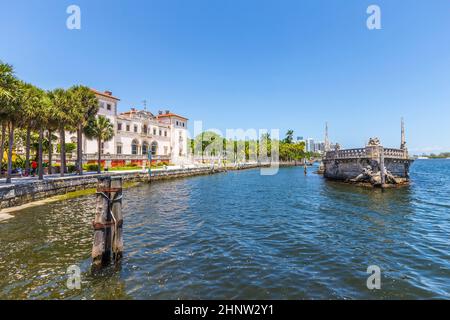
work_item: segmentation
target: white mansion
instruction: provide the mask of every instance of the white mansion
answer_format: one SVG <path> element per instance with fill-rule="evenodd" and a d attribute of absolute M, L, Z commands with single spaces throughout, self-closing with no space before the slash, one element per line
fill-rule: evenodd
<path fill-rule="evenodd" d="M 107 167 L 127 164 L 132 162 L 141 165 L 147 159 L 151 151 L 152 161 L 165 161 L 177 164 L 185 163 L 187 160 L 187 125 L 188 119 L 170 112 L 170 111 L 159 111 L 157 115 L 145 110 L 137 110 L 133 107 L 129 112 L 118 113 L 117 109 L 120 99 L 113 96 L 111 91 L 100 92 L 92 89 L 99 101 L 100 105 L 98 115 L 102 115 L 108 118 L 114 125 L 114 135 L 113 139 L 102 144 L 102 157 Z M 94 161 L 97 157 L 98 147 L 96 141 L 90 140 L 83 136 L 83 147 L 84 161 L 89 162 Z M 74 137 L 68 136 L 68 140 L 73 140 Z"/>

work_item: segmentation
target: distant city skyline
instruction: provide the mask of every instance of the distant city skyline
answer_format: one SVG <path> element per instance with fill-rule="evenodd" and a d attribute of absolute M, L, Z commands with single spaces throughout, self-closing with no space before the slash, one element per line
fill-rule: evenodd
<path fill-rule="evenodd" d="M 247 0 L 243 1 L 199 0 L 192 2 L 178 0 L 130 1 L 74 1 L 49 0 L 44 2 L 19 0 L 12 2 L 2 1 L 0 20 L 0 59 L 15 66 L 17 77 L 46 89 L 83 84 L 101 91 L 109 90 L 121 99 L 119 112 L 134 107 L 142 108 L 145 99 L 147 109 L 153 112 L 166 109 L 187 116 L 191 122 L 202 120 L 204 129 L 217 128 L 224 132 L 228 128 L 279 129 L 282 137 L 289 128 L 295 131 L 294 135 L 324 141 L 324 124 L 328 122 L 330 140 L 346 148 L 363 147 L 371 137 L 379 137 L 384 146 L 398 147 L 400 143 L 400 118 L 405 118 L 407 146 L 411 154 L 450 152 L 450 107 L 450 43 L 447 39 L 450 28 L 450 2 L 445 0 L 411 2 L 406 0 L 294 1 Z M 373 3 L 381 8 L 382 30 L 370 30 L 366 27 L 367 7 Z M 66 27 L 67 9 L 73 3 L 81 8 L 81 30 L 70 30 Z"/>

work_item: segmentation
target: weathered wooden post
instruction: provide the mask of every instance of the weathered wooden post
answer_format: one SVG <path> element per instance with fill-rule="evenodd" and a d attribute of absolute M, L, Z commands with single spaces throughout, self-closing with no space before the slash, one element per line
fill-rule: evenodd
<path fill-rule="evenodd" d="M 123 226 L 122 203 L 122 177 L 112 178 L 111 183 L 112 209 L 112 217 L 114 221 L 114 229 L 112 250 L 113 254 L 113 258 L 115 262 L 119 261 L 122 257 L 123 253 Z"/>
<path fill-rule="evenodd" d="M 121 178 L 111 179 L 111 176 L 98 177 L 97 189 L 96 212 L 93 223 L 94 231 L 94 236 L 92 252 L 93 266 L 97 268 L 109 264 L 112 256 L 116 262 L 121 258 L 123 250 L 123 242 L 122 233 L 123 219 L 121 210 L 122 202 L 122 182 Z"/>

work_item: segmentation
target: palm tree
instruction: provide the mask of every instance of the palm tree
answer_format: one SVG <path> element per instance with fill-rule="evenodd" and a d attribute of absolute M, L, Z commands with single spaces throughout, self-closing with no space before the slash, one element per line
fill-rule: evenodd
<path fill-rule="evenodd" d="M 30 160 L 31 138 L 31 132 L 35 130 L 37 125 L 36 116 L 40 106 L 40 99 L 41 91 L 37 88 L 30 84 L 25 83 L 21 82 L 21 84 L 23 91 L 21 107 L 21 116 L 20 123 L 21 127 L 26 128 L 25 149 L 26 154 L 25 159 L 25 171 L 28 175 L 30 171 Z"/>
<path fill-rule="evenodd" d="M 48 95 L 51 103 L 51 110 L 52 118 L 57 121 L 58 126 L 60 145 L 60 161 L 61 159 L 60 175 L 64 176 L 66 172 L 66 155 L 65 132 L 67 128 L 71 122 L 71 114 L 70 110 L 71 106 L 71 92 L 59 88 L 49 92 L 48 91 Z"/>
<path fill-rule="evenodd" d="M 77 129 L 77 160 L 78 174 L 81 175 L 83 170 L 82 163 L 83 150 L 82 149 L 82 137 L 84 129 L 89 119 L 97 114 L 99 107 L 99 102 L 92 90 L 87 87 L 83 86 L 73 86 L 68 90 L 73 94 L 71 98 L 72 103 L 74 108 L 71 108 L 73 112 L 72 116 L 73 124 Z"/>
<path fill-rule="evenodd" d="M 33 124 L 38 131 L 39 135 L 38 144 L 38 179 L 43 181 L 43 153 L 44 133 L 44 129 L 48 126 L 51 113 L 51 105 L 50 100 L 45 91 L 34 86 L 25 84 L 24 87 L 23 102 L 24 101 L 23 105 L 27 107 L 22 108 L 22 112 L 25 116 L 23 117 L 32 116 L 33 118 Z M 28 109 L 32 109 L 32 111 L 28 111 Z"/>
<path fill-rule="evenodd" d="M 101 148 L 102 142 L 109 141 L 113 138 L 114 134 L 114 127 L 111 121 L 104 116 L 100 115 L 97 117 L 91 117 L 88 122 L 88 124 L 83 131 L 88 139 L 97 139 L 98 149 L 98 163 L 97 172 L 100 173 L 101 171 L 101 156 L 102 152 Z"/>
<path fill-rule="evenodd" d="M 293 142 L 293 138 L 294 132 L 293 130 L 288 130 L 286 134 L 286 136 L 284 140 L 285 143 L 290 144 Z"/>
<path fill-rule="evenodd" d="M 3 161 L 4 147 L 6 135 L 6 125 L 4 121 L 0 118 L 1 131 L 0 146 L 0 173 L 1 171 L 2 163 Z"/>
<path fill-rule="evenodd" d="M 53 146 L 53 141 L 57 139 L 57 135 L 56 137 L 53 133 L 53 131 L 57 130 L 57 124 L 54 123 L 54 118 L 49 117 L 47 127 L 47 136 L 43 143 L 44 150 L 47 151 L 48 155 L 48 173 L 52 175 L 52 166 Z"/>
<path fill-rule="evenodd" d="M 8 153 L 7 174 L 6 183 L 11 183 L 12 167 L 12 155 L 14 139 L 14 132 L 16 121 L 21 118 L 18 114 L 20 109 L 20 100 L 22 92 L 20 87 L 19 82 L 15 76 L 13 67 L 0 61 L 0 118 L 3 122 L 2 128 L 6 125 L 8 130 L 9 139 L 8 144 Z M 6 127 L 5 130 L 2 129 L 2 145 L 1 150 L 3 154 L 3 145 L 5 137 L 4 132 L 6 132 Z"/>

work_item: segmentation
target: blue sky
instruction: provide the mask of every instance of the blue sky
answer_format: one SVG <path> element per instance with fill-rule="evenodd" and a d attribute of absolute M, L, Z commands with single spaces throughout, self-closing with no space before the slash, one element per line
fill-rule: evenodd
<path fill-rule="evenodd" d="M 141 101 L 147 99 L 151 110 L 168 109 L 194 120 L 202 120 L 205 128 L 279 128 L 282 132 L 294 128 L 296 135 L 322 139 L 324 122 L 329 121 L 331 139 L 346 147 L 361 147 L 370 136 L 378 136 L 386 146 L 398 146 L 400 138 L 400 117 L 405 117 L 409 147 L 414 153 L 450 150 L 450 1 L 442 0 L 387 1 L 373 0 L 155 0 L 151 1 L 87 0 L 0 0 L 0 59 L 13 64 L 19 77 L 46 89 L 82 84 L 101 90 L 110 90 L 121 99 L 120 110 L 142 105 Z M 382 14 L 382 30 L 369 31 L 366 27 L 366 9 L 371 4 L 379 4 Z M 82 30 L 66 29 L 66 8 L 72 4 L 80 5 L 82 15 Z"/>

